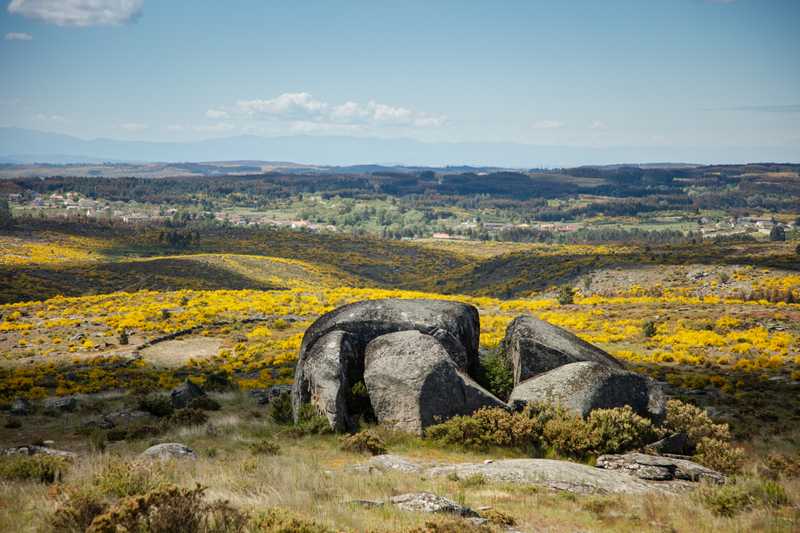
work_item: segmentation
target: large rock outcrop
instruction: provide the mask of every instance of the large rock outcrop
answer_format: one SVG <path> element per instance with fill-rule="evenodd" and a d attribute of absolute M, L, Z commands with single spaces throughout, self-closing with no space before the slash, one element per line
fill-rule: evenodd
<path fill-rule="evenodd" d="M 328 420 L 334 430 L 340 432 L 354 429 L 354 423 L 348 405 L 348 395 L 352 382 L 352 373 L 357 363 L 356 355 L 348 339 L 349 334 L 342 331 L 333 331 L 320 338 L 310 349 L 305 360 L 302 374 L 304 382 L 299 388 L 300 403 L 313 403 Z"/>
<path fill-rule="evenodd" d="M 364 356 L 366 347 L 372 340 L 386 334 L 404 331 L 417 331 L 433 337 L 444 347 L 448 356 L 459 369 L 471 375 L 478 367 L 479 318 L 477 309 L 473 306 L 453 301 L 416 299 L 412 300 L 393 299 L 363 301 L 343 306 L 322 316 L 309 327 L 303 338 L 296 368 L 292 396 L 293 411 L 296 419 L 302 404 L 310 401 L 311 395 L 310 387 L 312 382 L 328 381 L 328 379 L 308 379 L 306 372 L 317 367 L 306 365 L 307 360 L 316 353 L 314 348 L 321 340 L 334 332 L 344 333 L 353 355 L 351 368 L 345 369 L 351 384 L 359 381 L 364 372 Z M 325 413 L 329 404 L 315 403 L 320 411 Z M 348 412 L 334 418 L 348 419 Z M 336 358 L 328 352 L 326 359 Z M 348 384 L 342 383 L 340 389 L 344 390 Z"/>
<path fill-rule="evenodd" d="M 566 364 L 522 382 L 514 388 L 509 399 L 511 405 L 518 408 L 528 402 L 542 402 L 558 404 L 585 417 L 594 409 L 619 407 L 629 405 L 637 414 L 658 420 L 662 419 L 665 413 L 665 402 L 660 388 L 648 377 L 596 362 L 589 361 Z"/>
<path fill-rule="evenodd" d="M 380 422 L 401 430 L 420 434 L 424 428 L 457 415 L 471 414 L 482 407 L 505 407 L 505 404 L 472 380 L 452 359 L 443 345 L 434 337 L 415 331 L 404 331 L 380 336 L 366 346 L 364 379 L 375 415 Z"/>
<path fill-rule="evenodd" d="M 584 361 L 597 362 L 609 367 L 624 370 L 624 365 L 608 353 L 563 329 L 531 316 L 520 316 L 513 320 L 507 329 L 503 344 L 505 355 L 512 367 L 515 385 L 537 375 L 567 364 Z"/>

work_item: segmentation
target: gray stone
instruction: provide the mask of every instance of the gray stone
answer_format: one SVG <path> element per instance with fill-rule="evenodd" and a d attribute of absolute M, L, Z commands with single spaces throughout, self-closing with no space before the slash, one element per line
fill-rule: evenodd
<path fill-rule="evenodd" d="M 66 397 L 50 398 L 45 400 L 43 406 L 47 410 L 55 411 L 72 412 L 77 408 L 78 402 L 74 396 L 64 396 Z"/>
<path fill-rule="evenodd" d="M 568 331 L 531 316 L 520 316 L 513 320 L 507 329 L 502 345 L 503 350 L 512 367 L 515 385 L 537 375 L 570 363 L 585 361 L 591 361 L 622 370 L 624 365 L 605 351 L 581 339 Z"/>
<path fill-rule="evenodd" d="M 351 469 L 357 472 L 368 473 L 393 471 L 405 473 L 418 473 L 422 471 L 423 467 L 416 463 L 412 462 L 401 456 L 390 454 L 383 454 L 381 455 L 373 456 L 370 460 L 365 463 L 354 465 Z"/>
<path fill-rule="evenodd" d="M 174 407 L 179 409 L 188 407 L 194 399 L 206 396 L 205 392 L 196 384 L 187 379 L 185 382 L 171 391 L 170 396 L 171 402 Z"/>
<path fill-rule="evenodd" d="M 356 359 L 352 382 L 357 382 L 363 374 L 365 347 L 374 339 L 387 333 L 414 330 L 436 337 L 459 368 L 471 374 L 479 368 L 478 346 L 479 342 L 479 318 L 477 309 L 473 306 L 451 301 L 418 299 L 414 300 L 396 299 L 383 299 L 358 302 L 340 307 L 320 317 L 305 331 L 296 367 L 292 401 L 294 415 L 297 420 L 304 392 L 306 361 L 314 345 L 332 331 L 346 332 Z"/>
<path fill-rule="evenodd" d="M 518 409 L 528 402 L 542 402 L 558 404 L 585 417 L 594 409 L 619 407 L 630 405 L 637 414 L 659 420 L 664 417 L 665 405 L 663 394 L 657 384 L 648 377 L 595 362 L 577 362 L 564 365 L 519 383 L 513 390 L 508 401 L 511 405 Z"/>
<path fill-rule="evenodd" d="M 303 382 L 298 384 L 301 404 L 310 403 L 316 407 L 319 413 L 327 418 L 333 430 L 339 432 L 355 430 L 355 423 L 348 410 L 348 399 L 352 384 L 350 380 L 357 363 L 348 334 L 342 331 L 333 331 L 322 337 L 310 348 L 304 361 Z"/>
<path fill-rule="evenodd" d="M 481 475 L 488 480 L 496 482 L 540 486 L 554 490 L 583 494 L 633 494 L 679 492 L 690 488 L 692 484 L 682 481 L 658 482 L 640 479 L 621 472 L 599 468 L 573 462 L 543 459 L 506 459 L 487 464 L 481 463 L 458 464 L 435 467 L 427 470 L 425 474 L 430 477 L 450 476 L 455 475 L 462 479 L 475 475 Z"/>
<path fill-rule="evenodd" d="M 467 507 L 462 506 L 455 502 L 447 498 L 428 492 L 419 492 L 415 493 L 408 493 L 393 497 L 389 500 L 392 504 L 405 511 L 431 513 L 444 513 L 453 514 L 464 517 L 473 517 L 478 515 L 474 511 Z"/>
<path fill-rule="evenodd" d="M 179 443 L 163 443 L 152 446 L 144 451 L 141 455 L 142 457 L 152 459 L 159 459 L 163 460 L 168 459 L 189 459 L 193 460 L 197 459 L 197 456 L 191 448 Z"/>
<path fill-rule="evenodd" d="M 73 459 L 77 457 L 77 454 L 67 451 L 54 449 L 46 446 L 30 445 L 24 445 L 26 446 L 21 446 L 3 449 L 0 453 L 0 455 L 26 455 L 30 456 L 35 455 L 45 455 L 69 459 Z"/>
<path fill-rule="evenodd" d="M 686 433 L 675 433 L 661 439 L 653 443 L 649 444 L 645 447 L 645 451 L 654 455 L 674 454 L 675 455 L 688 455 L 692 453 L 692 447 L 690 442 Z"/>
<path fill-rule="evenodd" d="M 638 453 L 628 453 L 619 455 L 604 455 L 597 458 L 596 466 L 601 469 L 622 471 L 642 479 L 651 480 L 669 480 L 706 481 L 716 483 L 725 483 L 725 475 L 689 460 L 671 457 L 657 456 Z"/>
<path fill-rule="evenodd" d="M 506 407 L 504 403 L 482 388 L 457 366 L 443 345 L 435 337 L 415 331 L 404 331 L 380 336 L 368 344 L 366 349 L 364 379 L 373 409 L 378 421 L 395 429 L 420 434 L 424 428 L 458 415 L 468 415 L 483 407 Z"/>
<path fill-rule="evenodd" d="M 10 413 L 13 415 L 22 416 L 26 416 L 30 414 L 32 410 L 32 406 L 31 402 L 24 398 L 16 398 L 13 402 L 10 407 Z"/>

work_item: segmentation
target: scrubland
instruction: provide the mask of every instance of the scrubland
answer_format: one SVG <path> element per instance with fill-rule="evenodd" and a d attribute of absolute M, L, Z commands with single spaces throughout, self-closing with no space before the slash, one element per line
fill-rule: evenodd
<path fill-rule="evenodd" d="M 800 526 L 800 433 L 800 278 L 792 243 L 752 243 L 682 248 L 603 245 L 493 245 L 483 249 L 460 243 L 399 243 L 271 231 L 260 236 L 210 235 L 190 250 L 170 251 L 145 232 L 135 237 L 63 228 L 49 232 L 12 231 L 0 236 L 3 304 L 0 308 L 0 402 L 5 410 L 18 397 L 38 402 L 52 396 L 78 395 L 81 407 L 74 413 L 37 412 L 29 417 L 4 416 L 0 436 L 3 447 L 52 440 L 52 446 L 80 454 L 52 483 L 14 479 L 0 480 L 0 531 L 44 529 L 78 487 L 106 505 L 128 495 L 173 484 L 183 487 L 206 486 L 205 501 L 225 500 L 252 520 L 270 521 L 267 510 L 275 508 L 330 529 L 401 531 L 424 526 L 431 518 L 386 507 L 369 510 L 347 502 L 362 499 L 379 500 L 406 491 L 429 490 L 475 507 L 489 506 L 512 517 L 521 531 L 638 530 L 648 531 L 795 530 Z M 496 353 L 508 323 L 519 314 L 531 314 L 570 330 L 666 384 L 669 395 L 709 409 L 715 419 L 730 424 L 734 442 L 746 451 L 741 484 L 727 493 L 717 488 L 674 496 L 577 496 L 477 480 L 423 479 L 413 474 L 362 475 L 345 468 L 369 456 L 340 450 L 339 436 L 301 435 L 273 422 L 249 391 L 290 382 L 304 329 L 320 315 L 348 302 L 384 297 L 453 299 L 473 304 L 480 310 L 481 348 L 487 358 Z M 114 440 L 110 432 L 87 428 L 86 423 L 103 413 L 135 405 L 136 399 L 168 390 L 188 378 L 212 391 L 222 382 L 226 391 L 210 393 L 223 407 L 187 425 L 170 427 L 157 434 Z M 456 462 L 520 456 L 520 450 L 507 448 L 469 449 L 376 429 L 389 451 L 424 461 Z M 135 458 L 150 442 L 183 442 L 197 451 L 199 460 L 185 464 L 145 464 Z M 744 487 L 774 479 L 782 487 L 776 501 Z M 558 286 L 573 287 L 571 302 L 559 297 Z"/>

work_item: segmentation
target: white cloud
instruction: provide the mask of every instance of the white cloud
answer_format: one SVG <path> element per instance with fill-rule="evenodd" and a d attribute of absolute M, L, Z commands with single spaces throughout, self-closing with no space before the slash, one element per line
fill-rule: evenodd
<path fill-rule="evenodd" d="M 143 0 L 12 0 L 8 6 L 8 12 L 62 26 L 78 26 L 115 25 L 129 22 L 140 14 L 143 6 Z"/>
<path fill-rule="evenodd" d="M 316 100 L 308 93 L 302 92 L 300 93 L 284 93 L 275 98 L 266 100 L 259 99 L 253 100 L 241 100 L 236 103 L 238 109 L 249 116 L 282 118 L 311 119 L 322 117 L 327 109 L 327 104 Z"/>
<path fill-rule="evenodd" d="M 193 129 L 198 132 L 211 133 L 217 133 L 229 131 L 235 129 L 235 125 L 228 123 L 216 123 L 218 124 L 204 125 L 199 125 L 194 127 Z"/>
<path fill-rule="evenodd" d="M 564 123 L 559 121 L 553 120 L 541 120 L 533 123 L 531 126 L 534 129 L 555 129 L 563 127 Z"/>
<path fill-rule="evenodd" d="M 446 117 L 428 114 L 401 107 L 392 106 L 371 101 L 365 104 L 349 101 L 338 105 L 334 105 L 315 99 L 310 93 L 301 92 L 297 93 L 285 93 L 271 99 L 263 100 L 241 100 L 236 103 L 236 108 L 240 113 L 253 118 L 291 121 L 304 125 L 296 127 L 312 130 L 308 124 L 353 125 L 373 125 L 431 127 L 440 126 L 446 122 Z M 318 131 L 323 128 L 313 128 Z"/>
<path fill-rule="evenodd" d="M 210 109 L 206 111 L 206 117 L 213 119 L 225 119 L 229 117 L 229 113 L 223 110 L 214 109 Z"/>
<path fill-rule="evenodd" d="M 4 39 L 8 41 L 18 40 L 21 41 L 28 41 L 33 40 L 33 36 L 31 34 L 20 32 L 10 32 L 5 34 Z"/>
<path fill-rule="evenodd" d="M 123 123 L 119 125 L 119 128 L 131 132 L 139 132 L 148 129 L 149 126 L 146 124 L 130 122 L 128 123 Z"/>
<path fill-rule="evenodd" d="M 179 124 L 172 124 L 166 126 L 166 129 L 170 131 L 182 131 L 186 128 L 183 125 Z"/>
<path fill-rule="evenodd" d="M 596 130 L 604 130 L 608 129 L 608 126 L 603 121 L 595 120 L 589 125 L 589 129 Z"/>
<path fill-rule="evenodd" d="M 62 115 L 54 114 L 50 115 L 42 113 L 34 115 L 34 119 L 40 121 L 58 122 L 62 122 L 66 119 Z"/>

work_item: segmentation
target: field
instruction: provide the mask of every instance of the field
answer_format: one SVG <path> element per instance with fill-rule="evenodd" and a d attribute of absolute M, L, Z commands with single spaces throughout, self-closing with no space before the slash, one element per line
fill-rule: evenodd
<path fill-rule="evenodd" d="M 698 519 L 706 531 L 750 529 L 788 531 L 799 525 L 797 507 L 751 505 L 731 518 L 710 512 L 691 495 L 674 496 L 670 513 L 652 497 L 578 496 L 533 491 L 495 483 L 445 479 L 430 481 L 406 474 L 364 477 L 342 469 L 366 457 L 340 450 L 337 436 L 297 436 L 270 421 L 249 392 L 291 382 L 303 330 L 318 316 L 344 303 L 373 298 L 444 298 L 472 303 L 480 309 L 481 347 L 486 355 L 496 352 L 508 322 L 522 314 L 532 314 L 574 332 L 665 384 L 670 395 L 707 408 L 717 420 L 729 423 L 736 442 L 747 451 L 746 472 L 757 473 L 773 460 L 795 461 L 800 447 L 800 279 L 793 243 L 754 242 L 685 246 L 441 242 L 402 242 L 271 229 L 210 229 L 182 250 L 164 244 L 157 229 L 136 230 L 64 223 L 6 230 L 2 235 L 0 332 L 0 401 L 6 410 L 17 397 L 36 401 L 75 394 L 82 408 L 73 413 L 40 412 L 0 429 L 0 442 L 12 445 L 54 440 L 55 447 L 79 452 L 77 461 L 56 488 L 27 481 L 3 482 L 0 495 L 0 530 L 45 524 L 70 487 L 101 483 L 118 462 L 128 461 L 152 440 L 185 442 L 202 455 L 188 470 L 167 465 L 141 474 L 189 487 L 196 482 L 209 487 L 207 497 L 228 499 L 238 508 L 253 513 L 275 506 L 327 525 L 358 530 L 397 531 L 423 524 L 424 518 L 387 509 L 363 510 L 342 505 L 349 500 L 380 498 L 408 490 L 431 490 L 474 506 L 488 505 L 514 517 L 520 529 L 693 531 Z M 136 398 L 172 388 L 188 378 L 211 390 L 221 379 L 228 391 L 211 394 L 223 407 L 198 425 L 170 429 L 156 438 L 109 440 L 110 433 L 86 428 L 87 421 L 135 406 Z M 461 461 L 520 456 L 518 450 L 475 451 L 435 446 L 426 440 L 384 433 L 389 450 L 424 461 Z M 250 446 L 265 437 L 278 442 L 282 451 L 276 456 L 254 455 Z M 788 466 L 783 488 L 794 502 L 800 489 Z M 558 287 L 574 287 L 574 301 L 559 303 Z M 17 490 L 26 491 L 19 508 L 8 505 Z"/>

